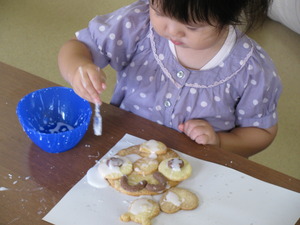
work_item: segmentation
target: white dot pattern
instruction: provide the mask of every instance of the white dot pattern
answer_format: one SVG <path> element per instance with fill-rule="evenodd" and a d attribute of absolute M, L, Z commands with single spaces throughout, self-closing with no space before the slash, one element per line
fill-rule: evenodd
<path fill-rule="evenodd" d="M 111 33 L 109 36 L 109 37 L 111 40 L 115 40 L 115 34 Z"/>
<path fill-rule="evenodd" d="M 99 27 L 99 29 L 102 33 L 103 32 L 106 30 L 106 27 L 102 25 L 102 26 Z"/>
<path fill-rule="evenodd" d="M 221 100 L 222 99 L 218 96 L 215 96 L 214 99 L 216 102 L 220 102 Z"/>
<path fill-rule="evenodd" d="M 208 105 L 209 104 L 205 101 L 202 101 L 201 104 L 202 107 L 207 107 Z"/>
<path fill-rule="evenodd" d="M 198 92 L 197 91 L 195 88 L 191 88 L 190 91 L 191 94 L 194 95 Z"/>
<path fill-rule="evenodd" d="M 129 29 L 133 26 L 132 25 L 131 22 L 127 22 L 125 25 L 126 28 Z"/>
<path fill-rule="evenodd" d="M 199 118 L 207 119 L 216 130 L 229 130 L 237 126 L 253 126 L 266 128 L 276 123 L 278 118 L 276 111 L 277 103 L 281 90 L 280 79 L 271 60 L 261 47 L 244 35 L 237 40 L 230 56 L 221 60 L 214 68 L 197 72 L 183 68 L 170 53 L 169 49 L 164 45 L 165 39 L 150 31 L 149 23 L 145 23 L 148 19 L 148 4 L 144 1 L 138 1 L 106 16 L 98 16 L 90 22 L 89 29 L 76 32 L 76 37 L 91 47 L 96 43 L 98 53 L 93 52 L 93 56 L 99 67 L 104 68 L 108 63 L 119 72 L 116 87 L 112 100 L 113 104 L 159 123 L 177 129 L 178 124 L 190 119 Z M 177 76 L 178 71 L 182 71 L 185 76 Z M 91 38 L 94 43 L 90 43 Z"/>

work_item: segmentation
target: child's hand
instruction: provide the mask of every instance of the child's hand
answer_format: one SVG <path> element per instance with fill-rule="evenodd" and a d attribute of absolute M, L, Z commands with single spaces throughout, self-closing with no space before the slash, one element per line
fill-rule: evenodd
<path fill-rule="evenodd" d="M 183 132 L 193 140 L 197 143 L 200 144 L 206 145 L 207 144 L 215 145 L 219 146 L 219 138 L 217 134 L 214 130 L 213 128 L 207 121 L 203 120 L 189 120 L 184 123 L 179 125 L 178 129 Z"/>
<path fill-rule="evenodd" d="M 89 101 L 90 102 L 101 104 L 100 94 L 106 89 L 106 83 L 105 85 L 106 76 L 104 72 L 98 67 L 95 65 L 91 63 L 92 64 L 87 64 L 83 66 L 78 67 L 72 80 L 71 79 L 71 84 L 75 92 L 81 97 Z"/>

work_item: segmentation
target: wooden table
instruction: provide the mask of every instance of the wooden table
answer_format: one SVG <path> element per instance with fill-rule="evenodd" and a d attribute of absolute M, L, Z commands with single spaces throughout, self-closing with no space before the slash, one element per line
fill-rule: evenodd
<path fill-rule="evenodd" d="M 55 154 L 47 153 L 32 143 L 23 131 L 15 112 L 18 101 L 25 95 L 35 90 L 59 85 L 7 65 L 0 62 L 0 101 L 1 106 L 0 119 L 0 224 L 49 224 L 41 220 L 71 188 L 86 174 L 87 170 L 95 164 L 95 160 L 98 160 L 127 133 L 134 135 L 147 140 L 152 139 L 160 140 L 170 147 L 201 159 L 227 166 L 264 181 L 295 191 L 300 192 L 300 181 L 294 178 L 273 170 L 231 153 L 208 146 L 199 146 L 183 134 L 134 115 L 108 104 L 102 105 L 103 127 L 103 135 L 99 137 L 93 135 L 92 126 L 78 145 L 73 149 L 63 153 Z"/>

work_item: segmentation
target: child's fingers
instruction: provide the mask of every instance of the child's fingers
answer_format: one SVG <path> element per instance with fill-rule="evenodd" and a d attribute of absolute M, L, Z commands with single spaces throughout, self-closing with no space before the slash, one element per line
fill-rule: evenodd
<path fill-rule="evenodd" d="M 100 94 L 106 89 L 106 76 L 104 72 L 98 67 L 97 67 L 96 71 L 92 71 L 95 72 L 90 74 L 90 79 L 93 85 L 95 90 Z"/>
<path fill-rule="evenodd" d="M 178 129 L 182 132 L 184 132 L 184 124 L 183 123 L 178 125 Z"/>
<path fill-rule="evenodd" d="M 87 91 L 83 86 L 80 82 L 79 84 L 75 86 L 74 84 L 73 89 L 74 90 L 76 94 L 88 101 L 91 102 L 93 102 L 93 100 L 90 96 L 90 95 Z"/>
<path fill-rule="evenodd" d="M 178 129 L 182 131 L 189 137 L 196 142 L 196 143 L 205 145 L 208 144 L 218 144 L 218 139 L 214 130 L 210 124 L 206 121 L 202 120 L 190 120 L 178 126 Z"/>
<path fill-rule="evenodd" d="M 200 134 L 204 133 L 200 131 L 203 131 L 205 129 L 206 123 L 205 121 L 201 120 L 191 120 L 187 121 L 183 124 L 182 124 L 181 128 L 184 133 L 188 136 L 195 140 L 197 133 L 202 133 Z"/>
<path fill-rule="evenodd" d="M 91 79 L 91 77 L 97 76 L 96 75 L 86 72 L 81 68 L 83 67 L 79 67 L 78 70 L 79 71 L 81 84 L 83 88 L 81 91 L 82 95 L 84 95 L 84 98 L 92 102 L 96 103 L 101 104 L 101 101 L 100 96 L 97 90 L 95 89 L 94 84 Z"/>
<path fill-rule="evenodd" d="M 209 133 L 208 135 L 208 129 L 207 131 L 206 127 L 202 126 L 196 126 L 192 129 L 191 130 L 188 135 L 191 139 L 197 142 L 196 140 L 204 142 L 207 138 L 204 137 L 208 137 Z"/>
<path fill-rule="evenodd" d="M 195 139 L 194 141 L 199 144 L 200 144 L 204 145 L 209 144 L 209 136 L 205 134 L 201 134 L 203 135 L 198 135 Z"/>

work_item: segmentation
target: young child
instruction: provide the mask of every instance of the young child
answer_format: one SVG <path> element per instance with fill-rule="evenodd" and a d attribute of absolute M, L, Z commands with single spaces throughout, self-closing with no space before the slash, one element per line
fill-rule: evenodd
<path fill-rule="evenodd" d="M 111 103 L 123 109 L 182 132 L 200 144 L 211 144 L 247 157 L 264 149 L 273 141 L 277 131 L 277 103 L 281 90 L 281 83 L 271 59 L 261 47 L 235 27 L 241 23 L 241 12 L 248 21 L 246 29 L 250 29 L 265 16 L 268 8 L 268 0 L 233 0 L 225 2 L 212 0 L 139 0 L 110 14 L 98 16 L 91 20 L 88 27 L 76 33 L 76 37 L 63 45 L 59 54 L 59 65 L 62 75 L 72 86 L 78 95 L 94 103 L 101 103 L 100 94 L 106 89 L 104 67 L 109 64 L 118 72 L 117 81 Z"/>

